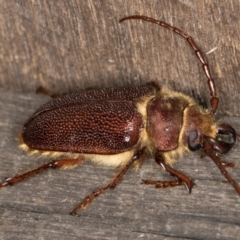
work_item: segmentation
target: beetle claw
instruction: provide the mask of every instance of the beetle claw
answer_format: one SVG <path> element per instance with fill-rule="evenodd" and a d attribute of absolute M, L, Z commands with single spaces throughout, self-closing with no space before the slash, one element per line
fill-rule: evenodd
<path fill-rule="evenodd" d="M 189 193 L 190 195 L 192 191 L 192 189 L 195 185 L 196 187 L 197 185 L 190 179 L 191 180 L 187 183 L 188 182 L 184 182 L 185 185 Z"/>

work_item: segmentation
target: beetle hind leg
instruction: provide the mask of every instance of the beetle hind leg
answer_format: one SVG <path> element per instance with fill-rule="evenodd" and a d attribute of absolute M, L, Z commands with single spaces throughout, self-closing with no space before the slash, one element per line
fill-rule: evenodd
<path fill-rule="evenodd" d="M 53 169 L 68 169 L 73 168 L 86 161 L 84 157 L 80 157 L 77 159 L 68 159 L 54 160 L 30 170 L 25 172 L 21 174 L 16 175 L 12 177 L 6 178 L 4 182 L 2 183 L 0 183 L 0 188 L 7 186 L 10 186 L 15 184 L 42 172 L 50 168 Z"/>
<path fill-rule="evenodd" d="M 91 202 L 97 197 L 101 194 L 105 192 L 106 190 L 115 188 L 122 178 L 127 171 L 132 165 L 135 161 L 140 159 L 143 156 L 144 152 L 144 148 L 135 153 L 133 157 L 127 163 L 115 177 L 107 186 L 100 188 L 90 194 L 81 202 L 77 205 L 75 207 L 70 213 L 72 215 L 76 215 L 78 210 L 81 209 L 87 209 Z"/>
<path fill-rule="evenodd" d="M 39 86 L 36 91 L 36 93 L 39 93 L 47 95 L 51 97 L 51 98 L 55 98 L 59 96 L 59 95 L 52 92 L 46 88 L 42 86 Z"/>
<path fill-rule="evenodd" d="M 155 155 L 155 161 L 166 171 L 172 176 L 177 178 L 177 180 L 173 181 L 162 181 L 146 180 L 142 180 L 143 182 L 143 184 L 151 184 L 155 185 L 156 188 L 160 188 L 173 187 L 182 185 L 186 185 L 187 189 L 188 189 L 189 193 L 191 193 L 192 187 L 195 185 L 193 181 L 189 177 L 182 173 L 172 168 L 167 164 L 166 163 L 161 153 L 157 152 Z"/>

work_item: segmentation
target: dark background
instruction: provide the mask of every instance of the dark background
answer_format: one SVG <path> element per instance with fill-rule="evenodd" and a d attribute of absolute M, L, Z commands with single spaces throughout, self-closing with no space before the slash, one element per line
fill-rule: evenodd
<path fill-rule="evenodd" d="M 1 154 L 0 175 L 2 179 L 46 161 L 27 154 L 18 149 L 17 135 L 26 119 L 41 105 L 50 98 L 34 93 L 38 86 L 43 86 L 56 93 L 67 93 L 93 87 L 100 87 L 132 85 L 153 81 L 188 94 L 194 93 L 209 103 L 209 93 L 206 78 L 201 66 L 186 41 L 170 31 L 153 24 L 136 20 L 119 24 L 119 19 L 132 14 L 146 15 L 169 23 L 183 30 L 194 38 L 204 54 L 216 48 L 212 53 L 207 54 L 207 59 L 217 87 L 217 92 L 220 99 L 218 118 L 222 117 L 236 128 L 240 129 L 239 63 L 240 55 L 239 27 L 240 23 L 240 4 L 238 0 L 221 1 L 175 0 L 114 0 L 57 1 L 43 0 L 9 0 L 0 2 L 0 150 Z M 116 171 L 103 166 L 96 166 L 89 163 L 70 171 L 49 171 L 14 187 L 0 190 L 0 239 L 194 239 L 236 239 L 240 232 L 240 198 L 225 180 L 213 163 L 206 158 L 199 160 L 200 152 L 185 156 L 176 164 L 176 168 L 193 177 L 197 185 L 190 196 L 183 187 L 156 191 L 153 187 L 140 185 L 141 178 L 160 179 L 170 179 L 168 175 L 159 169 L 153 161 L 146 163 L 140 171 L 129 171 L 119 186 L 115 189 L 98 198 L 87 211 L 80 211 L 80 217 L 73 217 L 68 214 L 72 208 L 93 190 L 105 184 L 115 175 Z M 228 170 L 236 181 L 240 183 L 240 171 L 239 144 L 223 159 L 236 162 L 236 168 Z"/>

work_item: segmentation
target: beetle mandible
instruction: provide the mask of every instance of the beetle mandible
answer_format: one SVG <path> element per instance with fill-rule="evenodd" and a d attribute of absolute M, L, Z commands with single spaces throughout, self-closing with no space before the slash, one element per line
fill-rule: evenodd
<path fill-rule="evenodd" d="M 168 90 L 159 86 L 155 83 L 151 83 L 140 86 L 122 87 L 99 89 L 92 89 L 55 98 L 40 107 L 26 122 L 20 134 L 20 147 L 32 153 L 37 153 L 57 158 L 56 159 L 19 175 L 8 178 L 0 184 L 0 188 L 14 184 L 50 168 L 57 169 L 67 169 L 75 167 L 87 160 L 110 166 L 121 167 L 120 171 L 109 184 L 91 193 L 81 202 L 72 209 L 71 214 L 76 214 L 79 209 L 86 209 L 93 200 L 108 189 L 116 187 L 128 169 L 133 165 L 140 165 L 140 160 L 154 156 L 156 163 L 177 179 L 172 181 L 164 181 L 142 180 L 146 184 L 154 184 L 157 188 L 185 185 L 190 193 L 194 184 L 191 178 L 171 167 L 176 157 L 185 152 L 202 149 L 202 157 L 207 156 L 213 160 L 228 181 L 240 196 L 240 188 L 227 172 L 225 167 L 233 167 L 235 164 L 222 161 L 219 155 L 229 152 L 239 136 L 230 125 L 215 120 L 214 115 L 217 109 L 219 100 L 216 94 L 215 85 L 207 63 L 204 58 L 202 53 L 192 38 L 181 30 L 166 23 L 144 16 L 135 15 L 122 18 L 120 22 L 132 19 L 140 19 L 154 23 L 171 30 L 187 40 L 202 65 L 207 78 L 211 97 L 210 101 L 211 109 L 204 109 L 192 98 L 181 93 Z"/>

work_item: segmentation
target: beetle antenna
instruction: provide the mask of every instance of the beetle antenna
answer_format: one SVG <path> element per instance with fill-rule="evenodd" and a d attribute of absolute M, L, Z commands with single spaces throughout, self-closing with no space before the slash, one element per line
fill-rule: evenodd
<path fill-rule="evenodd" d="M 208 80 L 208 85 L 210 92 L 211 97 L 210 101 L 211 107 L 211 114 L 215 114 L 216 111 L 218 106 L 219 100 L 216 93 L 215 82 L 211 75 L 209 67 L 203 56 L 202 52 L 201 51 L 194 41 L 193 38 L 181 30 L 162 21 L 157 20 L 146 16 L 134 15 L 126 17 L 123 18 L 119 21 L 120 23 L 126 20 L 135 19 L 142 19 L 142 20 L 154 23 L 166 28 L 178 34 L 182 37 L 185 38 L 194 51 L 197 57 L 201 63 L 206 76 Z"/>

